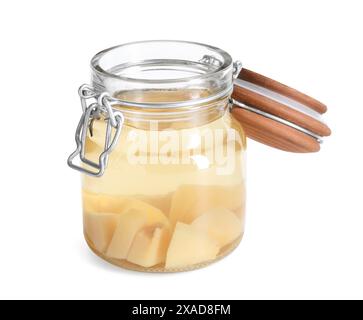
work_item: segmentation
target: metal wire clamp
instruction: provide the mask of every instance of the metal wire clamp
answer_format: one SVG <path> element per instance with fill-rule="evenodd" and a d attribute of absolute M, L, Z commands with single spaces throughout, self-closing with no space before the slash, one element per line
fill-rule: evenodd
<path fill-rule="evenodd" d="M 85 84 L 80 87 L 78 92 L 80 97 L 83 112 L 77 127 L 75 135 L 76 149 L 69 157 L 67 162 L 70 167 L 76 170 L 94 177 L 99 177 L 103 175 L 107 166 L 109 155 L 117 144 L 119 139 L 124 120 L 123 114 L 119 111 L 112 108 L 111 102 L 111 98 L 108 93 L 97 94 L 91 86 Z M 85 144 L 88 130 L 92 133 L 92 124 L 95 119 L 100 119 L 102 116 L 107 122 L 105 138 L 104 150 L 99 156 L 98 164 L 86 158 Z M 93 170 L 81 165 L 76 165 L 73 161 L 78 155 L 82 163 L 94 168 Z M 112 129 L 115 129 L 114 135 Z"/>

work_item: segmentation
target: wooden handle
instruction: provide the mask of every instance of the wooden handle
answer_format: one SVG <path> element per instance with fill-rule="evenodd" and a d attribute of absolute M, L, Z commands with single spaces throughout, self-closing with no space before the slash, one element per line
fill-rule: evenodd
<path fill-rule="evenodd" d="M 274 100 L 242 87 L 235 85 L 232 97 L 236 100 L 245 104 L 256 108 L 267 113 L 277 116 L 283 119 L 293 123 L 306 129 L 320 136 L 329 136 L 331 132 L 330 128 L 324 123 L 310 116 L 305 114 L 285 105 L 278 102 Z"/>
<path fill-rule="evenodd" d="M 262 116 L 260 116 L 250 111 L 236 107 L 232 109 L 232 113 L 236 120 L 240 122 L 246 132 L 247 136 L 255 140 L 278 149 L 291 152 L 301 153 L 316 152 L 320 150 L 320 145 L 315 139 L 308 135 L 286 125 Z"/>
<path fill-rule="evenodd" d="M 247 81 L 265 88 L 279 93 L 287 97 L 297 101 L 301 103 L 322 114 L 328 110 L 326 105 L 311 97 L 279 82 L 259 74 L 247 69 L 243 68 L 238 77 L 243 80 Z"/>

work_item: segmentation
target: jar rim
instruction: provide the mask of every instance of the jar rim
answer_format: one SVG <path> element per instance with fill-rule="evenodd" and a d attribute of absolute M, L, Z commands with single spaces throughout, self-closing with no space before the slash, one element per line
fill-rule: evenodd
<path fill-rule="evenodd" d="M 103 76 L 125 81 L 132 82 L 158 83 L 163 84 L 192 81 L 218 75 L 218 73 L 224 73 L 227 69 L 232 67 L 233 63 L 232 57 L 225 51 L 219 48 L 209 45 L 202 43 L 189 41 L 177 40 L 146 40 L 140 41 L 130 42 L 108 48 L 101 51 L 94 55 L 90 62 L 92 71 Z M 117 49 L 139 44 L 154 44 L 159 42 L 164 44 L 168 43 L 193 45 L 206 48 L 220 55 L 223 59 L 222 64 L 215 69 L 206 72 L 201 74 L 191 76 L 172 79 L 157 79 L 135 78 L 127 76 L 124 76 L 110 72 L 101 67 L 100 63 L 102 58 L 106 56 L 109 53 Z"/>

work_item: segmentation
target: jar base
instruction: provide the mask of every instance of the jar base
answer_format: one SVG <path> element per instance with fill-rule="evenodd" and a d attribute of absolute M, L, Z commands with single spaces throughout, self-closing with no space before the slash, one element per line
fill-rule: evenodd
<path fill-rule="evenodd" d="M 93 253 L 102 259 L 113 265 L 117 266 L 121 268 L 133 271 L 141 272 L 154 273 L 172 273 L 192 271 L 206 267 L 222 259 L 227 256 L 231 253 L 237 248 L 240 243 L 242 239 L 244 234 L 242 233 L 239 237 L 230 244 L 223 248 L 221 252 L 215 259 L 207 261 L 193 265 L 188 266 L 179 268 L 166 268 L 161 265 L 150 267 L 144 267 L 131 263 L 126 260 L 114 259 L 109 257 L 95 248 L 89 238 L 84 234 L 85 239 L 87 244 Z"/>

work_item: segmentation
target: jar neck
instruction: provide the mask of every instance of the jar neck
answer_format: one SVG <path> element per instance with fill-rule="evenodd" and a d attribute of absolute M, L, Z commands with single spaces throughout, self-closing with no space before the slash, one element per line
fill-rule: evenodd
<path fill-rule="evenodd" d="M 155 121 L 163 128 L 174 127 L 189 127 L 202 125 L 223 116 L 227 108 L 230 95 L 233 89 L 233 78 L 234 66 L 231 56 L 226 52 L 218 48 L 204 44 L 181 41 L 146 41 L 126 44 L 105 50 L 95 55 L 91 61 L 92 75 L 92 85 L 96 92 L 100 94 L 106 91 L 111 98 L 113 107 L 122 110 L 127 125 L 144 127 Z"/>
<path fill-rule="evenodd" d="M 160 130 L 175 129 L 173 130 L 192 128 L 203 126 L 220 118 L 228 111 L 230 96 L 229 94 L 213 101 L 197 105 L 171 108 L 142 108 L 126 105 L 115 104 L 112 108 L 119 110 L 123 113 L 125 120 L 125 125 L 145 130 Z"/>
<path fill-rule="evenodd" d="M 107 49 L 95 55 L 91 61 L 92 75 L 92 85 L 98 94 L 106 92 L 111 96 L 120 100 L 125 104 L 146 108 L 159 107 L 176 107 L 197 105 L 211 102 L 222 97 L 232 90 L 234 65 L 231 56 L 226 52 L 218 48 L 203 44 L 183 41 L 144 41 L 140 42 L 130 43 Z M 156 97 L 151 96 L 148 92 L 163 92 L 163 94 Z M 167 93 L 172 91 L 172 97 Z"/>

